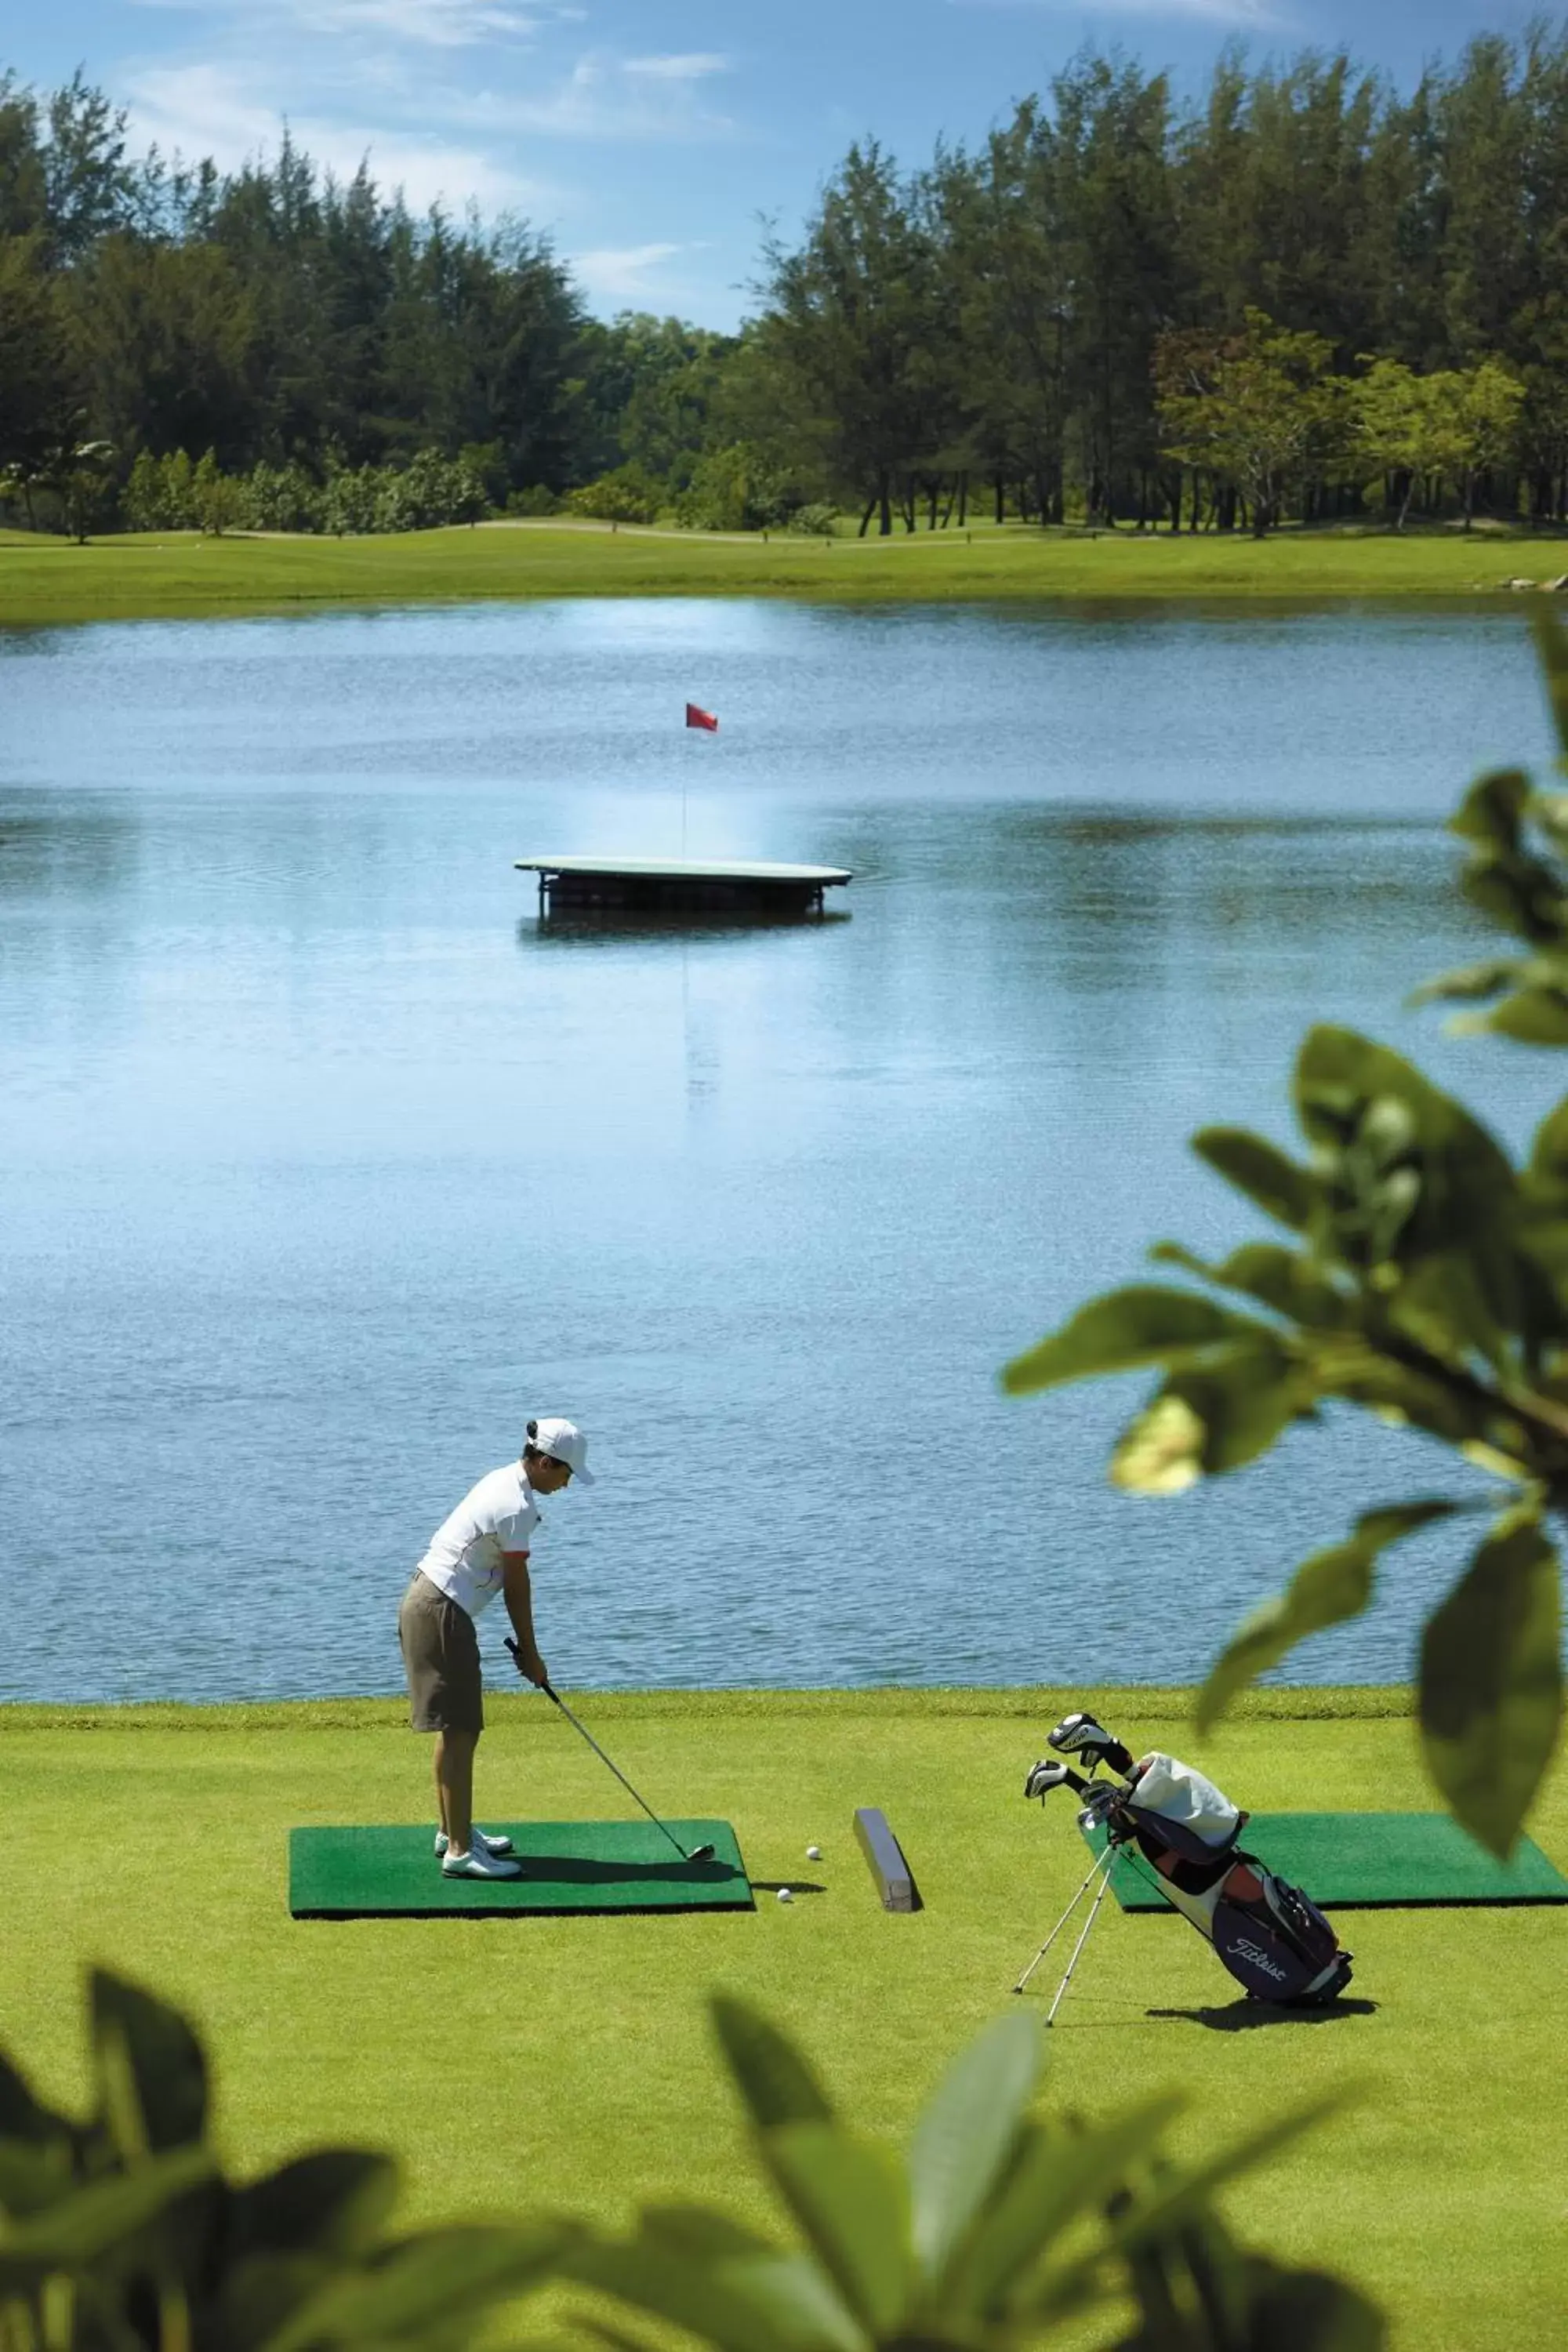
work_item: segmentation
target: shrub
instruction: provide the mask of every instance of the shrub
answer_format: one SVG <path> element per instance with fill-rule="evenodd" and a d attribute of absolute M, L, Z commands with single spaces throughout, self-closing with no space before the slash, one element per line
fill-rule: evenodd
<path fill-rule="evenodd" d="M 574 513 L 605 520 L 651 524 L 661 509 L 662 491 L 644 468 L 634 461 L 625 464 L 587 485 L 569 492 L 566 501 L 567 509 Z"/>
<path fill-rule="evenodd" d="M 561 511 L 563 502 L 560 495 L 541 484 L 513 489 L 508 493 L 505 502 L 505 511 L 510 515 L 526 517 L 552 515 Z"/>
<path fill-rule="evenodd" d="M 789 518 L 787 527 L 791 532 L 807 536 L 831 538 L 835 536 L 839 509 L 832 503 L 817 501 L 807 503 L 796 509 Z"/>

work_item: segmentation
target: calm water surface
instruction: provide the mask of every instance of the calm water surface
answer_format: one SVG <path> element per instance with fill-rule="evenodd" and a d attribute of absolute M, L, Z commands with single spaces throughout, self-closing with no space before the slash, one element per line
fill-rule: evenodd
<path fill-rule="evenodd" d="M 1548 755 L 1546 726 L 1518 617 L 1090 618 L 1045 609 L 843 612 L 728 603 L 618 603 L 0 634 L 0 1558 L 7 1595 L 0 1696 L 35 1698 L 371 1693 L 398 1687 L 395 1602 L 428 1534 L 477 1475 L 515 1453 L 528 1412 L 566 1410 L 589 1428 L 600 1484 L 552 1504 L 535 1558 L 542 1644 L 563 1685 L 820 1685 L 1190 1677 L 1244 1607 L 1368 1496 L 1422 1492 L 1446 1467 L 1409 1438 L 1300 1433 L 1261 1471 L 1169 1503 L 1113 1495 L 1103 1459 L 1138 1382 L 1006 1403 L 996 1367 L 1166 1233 L 1218 1249 L 1252 1223 L 1184 1150 L 1195 1124 L 1235 1118 L 1287 1136 L 1285 1071 L 1307 1017 L 1358 1023 L 1415 1051 L 1517 1138 L 1553 1090 L 1544 1062 L 1447 1040 L 1399 1003 L 1421 976 L 1475 950 L 1439 822 L 1479 763 Z M 818 859 L 855 868 L 845 919 L 779 932 L 542 934 L 518 856 L 692 855 Z M 1300 1678 L 1390 1679 L 1407 1671 L 1425 1559 L 1412 1550 L 1389 1573 L 1374 1616 L 1299 1654 Z M 682 732 L 687 696 L 720 711 L 717 738 Z"/>

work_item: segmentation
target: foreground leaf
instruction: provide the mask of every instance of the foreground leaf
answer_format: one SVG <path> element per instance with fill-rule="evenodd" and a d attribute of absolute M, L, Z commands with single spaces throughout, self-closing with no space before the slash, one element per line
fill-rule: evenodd
<path fill-rule="evenodd" d="M 121 2058 L 128 2067 L 139 2112 L 140 2137 L 153 2152 L 185 2147 L 201 2138 L 206 2113 L 206 2071 L 201 2046 L 186 2020 L 172 2007 L 107 1970 L 95 1968 L 89 1982 L 92 2036 L 100 2084 L 101 2121 L 123 2137 L 129 2126 L 119 2121 Z M 124 2156 L 141 2152 L 137 2147 L 121 2147 Z"/>
<path fill-rule="evenodd" d="M 510 2227 L 460 2226 L 429 2231 L 390 2248 L 374 2266 L 339 2275 L 299 2308 L 266 2342 L 265 2352 L 297 2352 L 335 2341 L 364 2345 L 416 2342 L 431 2329 L 465 2337 L 479 2316 L 541 2284 L 555 2271 L 575 2233 L 572 2224 L 544 2221 Z"/>
<path fill-rule="evenodd" d="M 854 2316 L 875 2339 L 894 2334 L 909 2306 L 916 2282 L 910 2232 L 910 2190 L 904 2166 L 895 2152 L 830 2124 L 798 2122 L 760 2135 L 760 2151 L 774 2182 L 810 2245 Z"/>
<path fill-rule="evenodd" d="M 768 2128 L 792 2122 L 830 2122 L 833 2109 L 803 2055 L 784 2032 L 753 2008 L 731 1996 L 717 1993 L 709 2003 L 711 2019 L 731 2075 L 756 2127 Z"/>
<path fill-rule="evenodd" d="M 51 2204 L 0 2239 L 0 2293 L 29 2293 L 47 2276 L 87 2272 L 137 2239 L 192 2189 L 213 2178 L 216 2168 L 211 2155 L 200 2147 L 181 2149 L 146 2160 L 132 2170 L 91 2182 Z"/>
<path fill-rule="evenodd" d="M 1208 1165 L 1279 1222 L 1296 1231 L 1305 1231 L 1311 1220 L 1321 1193 L 1315 1176 L 1268 1141 L 1245 1129 L 1223 1126 L 1202 1129 L 1192 1138 L 1192 1148 Z"/>
<path fill-rule="evenodd" d="M 1194 1717 L 1200 1731 L 1212 1728 L 1239 1690 L 1274 1665 L 1300 1642 L 1363 1611 L 1370 1599 L 1376 1566 L 1384 1549 L 1420 1528 L 1452 1515 L 1457 1506 L 1447 1500 L 1435 1499 L 1381 1508 L 1362 1516 L 1349 1539 L 1310 1556 L 1298 1569 L 1285 1591 L 1263 1602 L 1247 1618 L 1212 1667 L 1199 1695 Z"/>
<path fill-rule="evenodd" d="M 1192 2170 L 1162 2175 L 1151 2191 L 1112 2219 L 1103 2243 L 1061 2271 L 1040 2279 L 1028 2308 L 1045 2318 L 1075 2306 L 1087 2281 L 1098 2276 L 1109 2260 L 1128 2261 L 1146 2249 L 1155 2247 L 1194 2221 L 1206 2219 L 1216 2191 L 1257 2167 L 1349 2104 L 1343 2093 L 1292 2110 Z"/>
<path fill-rule="evenodd" d="M 1014 2011 L 996 2020 L 970 2043 L 947 2071 L 918 2119 L 909 2154 L 913 2250 L 929 2284 L 938 2282 L 988 2200 L 1016 2144 L 1020 2123 L 1039 2075 L 1043 2056 L 1041 2030 L 1032 2017 Z"/>
<path fill-rule="evenodd" d="M 626 2242 L 586 2239 L 566 2252 L 560 2265 L 563 2274 L 581 2284 L 609 2294 L 649 2316 L 685 2330 L 719 2352 L 804 2352 L 837 2343 L 844 2352 L 865 2352 L 865 2340 L 840 2306 L 821 2305 L 826 2281 L 814 2270 L 815 2285 L 797 2279 L 798 2257 L 791 2269 L 795 2290 L 758 2257 L 718 2263 L 700 2261 L 640 2235 Z"/>
<path fill-rule="evenodd" d="M 1268 1449 L 1311 1402 L 1311 1391 L 1302 1369 L 1273 1339 L 1219 1349 L 1203 1364 L 1175 1372 L 1117 1444 L 1110 1465 L 1111 1481 L 1127 1491 L 1157 1494 L 1179 1491 L 1201 1476 L 1215 1476 L 1247 1465 Z"/>
<path fill-rule="evenodd" d="M 1003 1368 L 1002 1383 L 1008 1393 L 1024 1394 L 1064 1382 L 1162 1363 L 1174 1366 L 1196 1352 L 1232 1339 L 1273 1342 L 1271 1328 L 1193 1293 L 1154 1285 L 1135 1285 L 1115 1291 L 1088 1304 L 1058 1330 Z"/>
<path fill-rule="evenodd" d="M 1563 1712 L 1559 1561 L 1531 1506 L 1507 1514 L 1482 1542 L 1463 1579 L 1428 1621 L 1422 1643 L 1419 1683 L 1420 1727 L 1428 1769 L 1456 1818 L 1492 1852 L 1504 1859 L 1512 1848 L 1557 1742 Z"/>
<path fill-rule="evenodd" d="M 1017 2304 L 1020 2279 L 1038 2267 L 1068 2223 L 1097 2210 L 1122 2184 L 1130 2169 L 1151 2153 L 1165 2126 L 1184 2105 L 1180 2093 L 1156 2094 L 1103 2125 L 1086 2129 L 1037 2131 L 1030 2137 L 1014 2170 L 963 2250 L 948 2282 L 943 2305 L 949 2312 L 979 2319 Z"/>
<path fill-rule="evenodd" d="M 399 2168 L 392 2158 L 363 2150 L 321 2148 L 290 2162 L 262 2179 L 232 2194 L 229 2236 L 237 2257 L 249 2252 L 326 2252 L 346 2257 L 363 2252 L 375 2241 L 396 2200 Z"/>

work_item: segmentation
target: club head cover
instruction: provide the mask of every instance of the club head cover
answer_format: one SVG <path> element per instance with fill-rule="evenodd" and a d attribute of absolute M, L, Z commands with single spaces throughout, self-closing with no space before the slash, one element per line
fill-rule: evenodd
<path fill-rule="evenodd" d="M 1093 1753 L 1119 1744 L 1091 1714 L 1080 1711 L 1068 1715 L 1048 1734 L 1048 1746 L 1061 1753 Z"/>
<path fill-rule="evenodd" d="M 1044 1798 L 1054 1790 L 1066 1784 L 1070 1776 L 1068 1766 L 1057 1760 L 1042 1759 L 1032 1767 L 1026 1778 L 1024 1790 L 1026 1799 Z"/>

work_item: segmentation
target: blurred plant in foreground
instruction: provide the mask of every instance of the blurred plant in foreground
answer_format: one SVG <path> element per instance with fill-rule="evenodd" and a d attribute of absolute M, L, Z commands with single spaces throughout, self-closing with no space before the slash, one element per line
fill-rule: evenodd
<path fill-rule="evenodd" d="M 1295 1238 L 1248 1242 L 1213 1265 L 1167 1241 L 1151 1254 L 1206 1286 L 1135 1285 L 1096 1298 L 1003 1370 L 1004 1387 L 1016 1395 L 1106 1373 L 1159 1367 L 1163 1378 L 1114 1449 L 1110 1477 L 1131 1493 L 1165 1496 L 1257 1460 L 1290 1427 L 1339 1401 L 1426 1435 L 1502 1483 L 1503 1494 L 1424 1496 L 1362 1508 L 1349 1535 L 1308 1558 L 1285 1590 L 1249 1615 L 1212 1668 L 1197 1703 L 1199 1726 L 1211 1726 L 1237 1690 L 1307 1637 L 1366 1608 L 1383 1551 L 1436 1522 L 1482 1512 L 1490 1522 L 1423 1630 L 1417 1683 L 1422 1740 L 1430 1775 L 1456 1817 L 1495 1853 L 1506 1854 L 1519 1833 L 1558 1739 L 1563 1710 L 1560 1562 L 1546 1521 L 1568 1507 L 1568 1098 L 1549 1112 L 1520 1167 L 1472 1115 L 1389 1048 L 1340 1027 L 1309 1031 L 1294 1068 L 1293 1102 L 1308 1150 L 1300 1160 L 1243 1129 L 1207 1127 L 1192 1139 L 1198 1156 Z M 1529 952 L 1446 975 L 1419 994 L 1497 1002 L 1459 1024 L 1541 1046 L 1568 1044 L 1568 794 L 1537 791 L 1521 771 L 1483 776 L 1450 823 L 1470 849 L 1462 887 L 1473 905 L 1524 939 Z M 1568 765 L 1568 636 L 1545 608 L 1534 629 Z"/>

